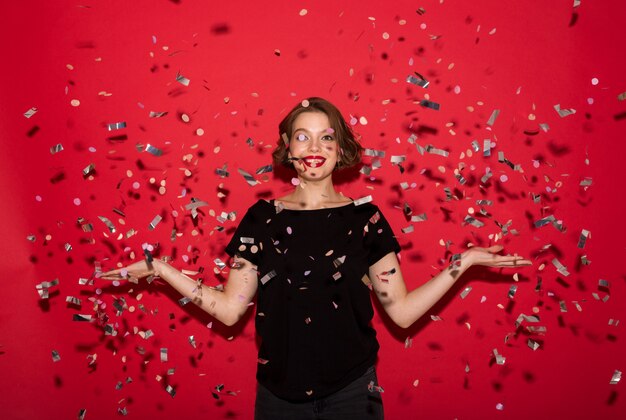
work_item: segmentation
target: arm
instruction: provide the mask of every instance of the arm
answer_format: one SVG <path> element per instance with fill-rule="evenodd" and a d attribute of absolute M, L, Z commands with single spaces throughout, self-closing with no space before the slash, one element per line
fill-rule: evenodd
<path fill-rule="evenodd" d="M 111 271 L 102 274 L 101 278 L 112 280 L 124 278 L 140 278 L 152 275 L 160 277 L 185 297 L 189 298 L 198 306 L 221 322 L 229 326 L 234 325 L 245 313 L 257 290 L 257 274 L 256 267 L 250 262 L 242 258 L 235 257 L 234 263 L 231 267 L 226 284 L 222 290 L 198 284 L 195 280 L 189 277 L 165 262 L 155 259 L 150 266 L 144 261 L 139 261 L 125 268 Z"/>
<path fill-rule="evenodd" d="M 460 259 L 452 266 L 445 269 L 427 282 L 408 293 L 395 253 L 389 253 L 369 268 L 369 276 L 376 294 L 385 311 L 396 324 L 403 328 L 407 328 L 415 322 L 446 294 L 464 272 L 472 265 L 481 265 L 493 267 L 515 267 L 531 265 L 531 262 L 518 256 L 503 256 L 495 254 L 503 249 L 500 245 L 488 248 L 472 248 L 462 254 Z"/>

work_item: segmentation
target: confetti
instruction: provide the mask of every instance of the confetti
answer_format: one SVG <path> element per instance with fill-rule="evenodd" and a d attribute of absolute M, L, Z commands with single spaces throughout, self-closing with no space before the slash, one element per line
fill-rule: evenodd
<path fill-rule="evenodd" d="M 427 88 L 428 87 L 430 82 L 424 79 L 423 77 L 419 76 L 421 78 L 418 78 L 412 75 L 409 75 L 406 80 L 407 82 L 418 86 L 423 88 Z"/>
<path fill-rule="evenodd" d="M 49 297 L 49 289 L 59 284 L 59 280 L 58 278 L 51 281 L 45 281 L 40 283 L 36 285 L 36 289 L 41 299 L 48 299 Z"/>
<path fill-rule="evenodd" d="M 185 86 L 189 86 L 190 82 L 190 80 L 179 73 L 177 73 L 176 77 L 176 81 Z"/>
<path fill-rule="evenodd" d="M 562 109 L 560 106 L 560 104 L 556 104 L 555 106 L 554 104 L 554 108 L 561 118 L 565 118 L 564 117 L 577 113 L 575 109 Z"/>
<path fill-rule="evenodd" d="M 147 144 L 145 148 L 145 152 L 146 151 L 153 155 L 157 157 L 161 156 L 163 154 L 162 150 L 156 147 L 151 145 L 152 144 Z"/>
<path fill-rule="evenodd" d="M 570 273 L 568 272 L 566 267 L 562 265 L 562 263 L 556 258 L 555 257 L 552 261 L 552 263 L 556 268 L 559 273 L 566 277 L 569 276 Z"/>
<path fill-rule="evenodd" d="M 161 118 L 167 115 L 168 115 L 168 113 L 167 111 L 163 112 L 159 112 L 151 111 L 149 113 L 149 118 Z"/>
<path fill-rule="evenodd" d="M 622 372 L 618 370 L 615 370 L 609 383 L 612 385 L 615 385 L 620 382 Z"/>
<path fill-rule="evenodd" d="M 367 203 L 372 202 L 373 199 L 371 195 L 369 195 L 358 199 L 353 202 L 355 206 L 358 206 Z"/>
<path fill-rule="evenodd" d="M 244 178 L 246 181 L 250 186 L 254 186 L 260 183 L 260 182 L 255 179 L 254 178 L 253 176 L 244 170 L 240 168 L 239 167 L 238 171 Z"/>
<path fill-rule="evenodd" d="M 424 99 L 422 99 L 419 104 L 423 107 L 429 108 L 437 111 L 440 110 L 440 104 Z"/>
<path fill-rule="evenodd" d="M 52 359 L 55 363 L 61 360 L 61 358 L 59 352 L 55 350 L 52 350 L 51 355 L 52 353 Z"/>
<path fill-rule="evenodd" d="M 471 286 L 467 286 L 461 293 L 460 295 L 461 299 L 465 299 L 470 292 L 471 292 L 472 288 Z"/>
<path fill-rule="evenodd" d="M 261 280 L 262 285 L 264 285 L 278 274 L 275 272 L 277 271 L 273 270 L 261 277 L 260 282 Z"/>
<path fill-rule="evenodd" d="M 126 122 L 117 122 L 115 123 L 111 123 L 107 124 L 107 127 L 108 131 L 112 131 L 122 129 L 127 127 Z"/>
<path fill-rule="evenodd" d="M 64 150 L 62 144 L 56 144 L 56 145 L 50 148 L 50 153 L 53 155 L 60 152 Z"/>
<path fill-rule="evenodd" d="M 162 220 L 162 216 L 158 215 L 156 215 L 150 223 L 148 227 L 149 230 L 154 230 L 159 223 Z"/>
<path fill-rule="evenodd" d="M 495 347 L 493 350 L 493 354 L 498 365 L 504 365 L 506 360 L 507 359 L 500 354 L 499 354 L 497 349 Z"/>
<path fill-rule="evenodd" d="M 488 121 L 487 120 L 487 125 L 491 127 L 493 126 L 500 112 L 500 110 L 499 109 L 495 109 L 492 113 Z"/>
<path fill-rule="evenodd" d="M 30 118 L 38 112 L 38 110 L 36 107 L 32 107 L 23 114 L 25 118 L 29 119 Z"/>
<path fill-rule="evenodd" d="M 589 231 L 585 229 L 583 229 L 580 235 L 577 247 L 581 249 L 583 249 L 585 246 L 587 239 L 591 237 Z"/>

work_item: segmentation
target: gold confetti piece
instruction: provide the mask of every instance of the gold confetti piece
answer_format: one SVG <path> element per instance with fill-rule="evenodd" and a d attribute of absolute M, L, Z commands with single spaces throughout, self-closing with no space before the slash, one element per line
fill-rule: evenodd
<path fill-rule="evenodd" d="M 185 86 L 189 86 L 190 80 L 179 73 L 177 73 L 176 77 L 176 81 Z"/>
<path fill-rule="evenodd" d="M 561 118 L 565 118 L 564 117 L 577 113 L 575 109 L 562 109 L 560 106 L 560 104 L 556 104 L 555 106 L 554 104 L 554 108 Z"/>
<path fill-rule="evenodd" d="M 111 123 L 107 124 L 107 127 L 108 131 L 112 131 L 122 129 L 127 127 L 126 122 L 122 122 Z"/>

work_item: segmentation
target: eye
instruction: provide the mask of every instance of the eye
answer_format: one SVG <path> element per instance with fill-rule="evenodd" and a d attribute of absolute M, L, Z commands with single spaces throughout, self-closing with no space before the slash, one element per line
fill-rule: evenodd
<path fill-rule="evenodd" d="M 296 140 L 300 141 L 304 141 L 308 140 L 308 138 L 305 134 L 301 133 L 296 136 Z"/>
<path fill-rule="evenodd" d="M 324 135 L 322 138 L 322 140 L 327 141 L 333 141 L 335 140 L 333 136 L 329 135 Z"/>

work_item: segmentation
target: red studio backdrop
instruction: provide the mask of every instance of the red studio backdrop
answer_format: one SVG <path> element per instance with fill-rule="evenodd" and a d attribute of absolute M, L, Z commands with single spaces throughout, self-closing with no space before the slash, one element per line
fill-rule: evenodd
<path fill-rule="evenodd" d="M 362 169 L 338 176 L 337 189 L 355 199 L 370 195 L 391 223 L 402 247 L 401 264 L 409 289 L 418 286 L 449 264 L 449 257 L 471 245 L 497 244 L 532 259 L 534 266 L 510 271 L 471 269 L 429 313 L 407 330 L 394 327 L 378 305 L 373 322 L 381 344 L 378 367 L 387 418 L 482 419 L 625 418 L 626 384 L 619 378 L 626 367 L 626 291 L 623 165 L 626 94 L 623 25 L 626 15 L 622 1 L 507 1 L 495 0 L 210 2 L 197 0 L 84 1 L 8 2 L 2 6 L 3 73 L 0 98 L 2 266 L 0 302 L 0 412 L 3 419 L 207 418 L 251 419 L 253 414 L 257 343 L 253 327 L 254 304 L 240 324 L 228 329 L 191 304 L 181 306 L 178 294 L 161 281 L 115 284 L 96 278 L 95 273 L 141 258 L 144 245 L 211 287 L 223 284 L 229 271 L 224 247 L 247 208 L 259 199 L 280 196 L 291 188 L 290 172 L 266 169 L 278 137 L 277 125 L 288 109 L 308 96 L 323 96 L 339 106 L 368 150 Z M 195 199 L 204 202 L 193 215 L 187 206 Z"/>

